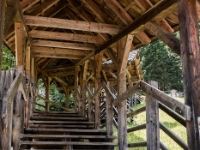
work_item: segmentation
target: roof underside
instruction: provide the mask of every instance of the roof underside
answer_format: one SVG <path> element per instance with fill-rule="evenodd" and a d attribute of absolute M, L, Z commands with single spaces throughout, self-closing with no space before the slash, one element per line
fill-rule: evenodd
<path fill-rule="evenodd" d="M 87 56 L 99 48 L 108 41 L 118 34 L 130 24 L 146 15 L 147 16 L 148 11 L 157 6 L 162 0 L 21 0 L 20 5 L 28 31 L 28 33 L 31 43 L 30 42 L 31 49 L 36 59 L 37 67 L 49 73 L 50 76 L 57 73 L 58 76 L 66 75 L 69 81 L 74 73 L 74 66 Z M 178 11 L 177 13 L 178 1 L 169 6 L 163 7 L 163 10 L 158 13 L 152 18 L 145 22 L 153 21 L 169 33 L 172 33 L 178 30 Z M 139 25 L 135 30 L 130 33 L 134 35 L 131 50 L 135 50 L 157 39 L 155 35 L 143 25 Z M 117 44 L 111 44 L 108 48 L 103 50 L 103 62 L 106 62 L 116 56 L 117 50 Z M 15 49 L 15 41 L 14 24 L 13 24 L 6 35 L 4 42 L 14 51 Z M 108 75 L 114 78 L 113 74 L 114 70 L 110 69 Z M 92 65 L 92 58 L 88 65 Z M 58 73 L 56 69 L 59 69 Z"/>

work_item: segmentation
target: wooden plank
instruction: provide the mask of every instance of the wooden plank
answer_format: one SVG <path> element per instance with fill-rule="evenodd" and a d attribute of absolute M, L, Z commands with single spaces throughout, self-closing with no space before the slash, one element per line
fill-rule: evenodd
<path fill-rule="evenodd" d="M 41 0 L 22 0 L 20 3 L 20 7 L 24 13 L 24 11 L 25 11 L 34 5 Z"/>
<path fill-rule="evenodd" d="M 95 48 L 95 46 L 87 44 L 81 44 L 73 43 L 61 42 L 46 40 L 32 40 L 31 42 L 32 46 L 48 47 L 64 48 L 69 49 L 85 50 L 93 51 Z"/>
<path fill-rule="evenodd" d="M 118 143 L 110 142 L 61 142 L 55 141 L 57 142 L 51 142 L 53 141 L 50 142 L 46 141 L 48 142 L 42 141 L 22 141 L 21 140 L 20 145 L 34 145 L 32 146 L 38 145 L 42 146 L 51 145 L 56 146 L 54 145 L 58 146 L 62 146 L 73 145 L 96 145 L 103 146 L 101 145 L 108 146 L 116 146 L 117 144 Z"/>
<path fill-rule="evenodd" d="M 155 35 L 160 39 L 173 50 L 176 54 L 180 55 L 181 50 L 180 49 L 180 43 L 179 39 L 178 39 L 172 34 L 171 34 L 165 30 L 157 24 L 153 22 L 147 22 L 149 23 L 145 24 L 145 27 L 148 29 Z"/>
<path fill-rule="evenodd" d="M 61 19 L 44 17 L 36 16 L 27 16 L 25 15 L 24 17 L 27 25 L 34 26 L 44 27 L 53 28 L 67 29 L 84 31 L 102 33 L 112 34 L 116 34 L 120 31 L 120 27 L 117 25 L 108 24 L 92 22 L 81 21 L 75 20 Z"/>
<path fill-rule="evenodd" d="M 57 48 L 44 47 L 32 46 L 31 49 L 31 51 L 38 54 L 38 53 L 45 54 L 47 53 L 48 54 L 64 55 L 72 55 L 85 56 L 89 54 L 89 53 L 88 51 L 74 50 L 69 49 Z"/>
<path fill-rule="evenodd" d="M 146 121 L 147 139 L 147 146 L 149 150 L 153 150 L 158 149 L 156 150 L 160 149 L 160 141 L 159 118 L 159 110 L 158 101 L 149 93 L 150 94 L 146 94 Z M 153 81 L 149 81 L 149 84 L 156 88 L 158 88 L 158 82 Z"/>
<path fill-rule="evenodd" d="M 37 58 L 48 58 L 48 61 L 53 61 L 50 59 L 66 59 L 75 60 L 79 60 L 83 59 L 84 56 L 69 55 L 65 54 L 67 55 L 63 55 L 59 54 L 61 55 L 55 54 L 41 53 L 36 53 L 33 55 Z M 48 64 L 46 61 L 47 64 L 45 65 L 44 66 L 46 66 Z M 43 68 L 45 67 L 43 67 L 41 67 Z"/>
<path fill-rule="evenodd" d="M 159 90 L 142 81 L 140 82 L 141 88 L 140 86 L 141 90 L 142 90 L 148 94 L 150 94 L 155 98 L 161 103 L 162 103 L 177 113 L 182 116 L 187 120 L 191 120 L 191 108 L 189 106 L 185 105 L 179 101 L 176 101 L 178 100 L 172 98 L 163 92 L 162 92 Z"/>
<path fill-rule="evenodd" d="M 57 40 L 74 41 L 90 43 L 94 43 L 101 44 L 104 42 L 101 38 L 102 37 L 96 36 L 87 35 L 79 34 L 68 33 L 58 32 L 42 31 L 37 30 L 33 30 L 29 32 L 29 36 L 33 38 L 48 39 Z M 49 36 L 50 35 L 52 36 Z"/>
<path fill-rule="evenodd" d="M 200 115 L 200 99 L 199 95 L 200 77 L 200 67 L 198 64 L 200 63 L 199 46 L 198 22 L 197 17 L 196 5 L 196 1 L 182 0 L 179 4 L 179 18 L 180 36 L 181 50 L 181 54 L 183 69 L 184 92 L 185 102 L 186 105 L 190 106 L 192 114 L 192 120 L 190 121 L 186 121 L 188 140 L 188 149 L 199 149 L 200 145 L 200 140 L 199 142 L 200 136 L 199 129 L 197 120 Z"/>

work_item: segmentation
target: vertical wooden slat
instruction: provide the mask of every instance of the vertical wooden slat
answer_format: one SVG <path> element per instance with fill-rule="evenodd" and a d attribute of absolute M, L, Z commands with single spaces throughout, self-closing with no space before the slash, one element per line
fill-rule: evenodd
<path fill-rule="evenodd" d="M 100 86 L 100 75 L 102 64 L 102 59 L 103 53 L 99 53 L 101 54 L 98 54 L 94 56 L 95 62 L 95 91 L 97 91 Z M 95 129 L 100 129 L 100 94 L 97 94 L 95 98 Z"/>
<path fill-rule="evenodd" d="M 184 90 L 185 102 L 187 105 L 191 107 L 192 115 L 192 120 L 190 121 L 186 121 L 188 140 L 188 145 L 189 149 L 194 150 L 195 150 L 199 149 L 200 145 L 200 138 L 198 126 L 198 117 L 200 117 L 200 94 L 199 96 L 200 90 L 200 58 L 199 41 L 198 28 L 198 24 L 196 8 L 196 0 L 181 0 L 179 3 L 179 19 L 180 33 L 181 53 L 183 69 Z"/>
<path fill-rule="evenodd" d="M 150 150 L 160 149 L 160 145 L 159 128 L 159 112 L 158 101 L 150 95 L 148 94 L 146 94 L 146 119 L 147 143 L 147 149 Z M 154 81 L 150 81 L 149 84 L 157 88 L 158 88 L 158 83 Z"/>
<path fill-rule="evenodd" d="M 82 96 L 81 100 L 82 98 L 82 116 L 85 117 L 86 111 L 86 87 L 87 73 L 88 65 L 88 61 L 85 61 L 84 66 L 83 64 L 83 68 L 82 72 L 83 70 L 83 75 L 82 80 L 83 78 L 82 85 L 82 91 L 81 92 Z"/>

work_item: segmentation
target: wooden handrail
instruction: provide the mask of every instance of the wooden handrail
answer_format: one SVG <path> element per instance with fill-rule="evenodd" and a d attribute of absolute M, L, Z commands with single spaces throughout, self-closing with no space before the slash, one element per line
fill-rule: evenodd
<path fill-rule="evenodd" d="M 131 113 L 127 114 L 127 118 L 131 117 L 140 113 L 144 112 L 146 110 L 146 106 L 143 107 L 138 109 L 133 111 L 134 112 L 129 112 Z"/>
<path fill-rule="evenodd" d="M 44 101 L 52 104 L 65 110 L 65 111 L 69 111 L 72 112 L 73 110 L 72 109 L 68 109 L 56 103 L 46 99 L 39 95 L 37 95 L 38 98 L 44 100 Z"/>
<path fill-rule="evenodd" d="M 153 97 L 161 103 L 162 103 L 174 111 L 182 116 L 187 120 L 191 120 L 191 109 L 190 107 L 171 97 L 166 94 L 165 93 L 142 81 L 140 83 L 140 88 L 145 92 Z"/>
<path fill-rule="evenodd" d="M 3 131 L 2 140 L 4 141 L 5 145 L 2 145 L 2 149 L 5 150 L 11 149 L 12 129 L 12 124 L 13 108 L 13 104 L 14 98 L 18 90 L 22 92 L 23 95 L 25 100 L 27 101 L 28 99 L 28 91 L 25 90 L 25 85 L 23 81 L 23 75 L 20 73 L 19 73 L 14 80 L 11 85 L 6 94 L 3 98 L 3 107 L 2 111 L 3 127 Z"/>
<path fill-rule="evenodd" d="M 171 138 L 180 146 L 184 149 L 188 149 L 188 147 L 186 143 L 177 136 L 163 124 L 161 122 L 160 124 L 160 128 Z"/>

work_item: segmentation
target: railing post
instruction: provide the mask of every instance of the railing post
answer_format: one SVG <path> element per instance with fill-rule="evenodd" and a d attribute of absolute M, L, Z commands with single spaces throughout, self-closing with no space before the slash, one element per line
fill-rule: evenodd
<path fill-rule="evenodd" d="M 113 102 L 106 93 L 106 126 L 107 134 L 108 138 L 109 136 L 113 136 Z M 110 83 L 108 82 L 107 84 L 109 88 L 110 84 Z"/>
<path fill-rule="evenodd" d="M 160 148 L 160 142 L 159 125 L 159 109 L 158 102 L 154 97 L 153 99 L 152 95 L 146 94 L 146 123 L 147 141 L 147 149 L 150 150 L 159 150 Z M 154 81 L 150 81 L 149 84 L 157 88 L 158 88 L 158 83 Z"/>

